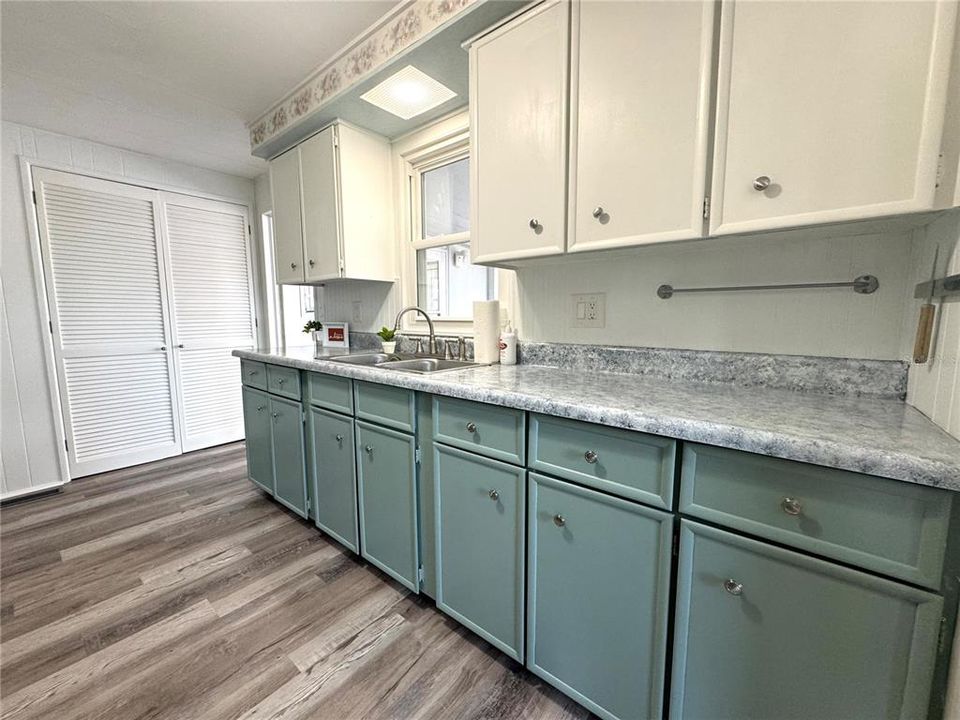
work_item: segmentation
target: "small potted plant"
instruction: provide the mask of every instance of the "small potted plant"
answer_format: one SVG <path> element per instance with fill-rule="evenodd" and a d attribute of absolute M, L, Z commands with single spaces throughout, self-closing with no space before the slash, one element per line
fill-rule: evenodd
<path fill-rule="evenodd" d="M 311 335 L 312 338 L 315 344 L 315 350 L 320 350 L 323 345 L 322 323 L 315 320 L 310 320 L 304 325 L 303 332 Z"/>
<path fill-rule="evenodd" d="M 394 353 L 396 348 L 395 331 L 384 326 L 377 334 L 381 339 L 382 343 L 382 349 L 384 353 Z"/>

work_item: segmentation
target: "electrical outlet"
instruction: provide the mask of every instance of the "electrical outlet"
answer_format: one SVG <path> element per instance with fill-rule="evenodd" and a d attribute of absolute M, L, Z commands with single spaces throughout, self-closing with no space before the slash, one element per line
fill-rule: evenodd
<path fill-rule="evenodd" d="M 605 328 L 605 293 L 591 293 L 589 294 L 572 294 L 572 311 L 571 326 L 585 328 Z"/>
<path fill-rule="evenodd" d="M 363 321 L 363 310 L 362 301 L 352 301 L 352 323 L 357 324 L 361 324 Z"/>

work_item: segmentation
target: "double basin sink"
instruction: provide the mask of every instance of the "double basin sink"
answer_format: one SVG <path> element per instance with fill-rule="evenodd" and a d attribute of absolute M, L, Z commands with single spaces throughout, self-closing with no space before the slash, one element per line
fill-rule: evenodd
<path fill-rule="evenodd" d="M 483 366 L 485 364 L 467 361 L 418 356 L 404 353 L 384 353 L 369 353 L 339 356 L 327 358 L 331 361 L 364 366 L 376 366 L 386 369 L 419 374 L 432 374 Z"/>

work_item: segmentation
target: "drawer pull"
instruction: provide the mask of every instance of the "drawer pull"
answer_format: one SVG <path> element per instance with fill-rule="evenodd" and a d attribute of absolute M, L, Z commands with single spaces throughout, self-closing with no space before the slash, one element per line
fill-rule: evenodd
<path fill-rule="evenodd" d="M 592 450 L 589 450 L 584 453 L 584 457 L 585 461 L 589 464 L 596 464 L 599 458 L 598 453 Z"/>
<path fill-rule="evenodd" d="M 553 518 L 554 524 L 558 527 L 564 527 L 566 522 L 564 516 L 561 514 L 556 514 Z"/>
<path fill-rule="evenodd" d="M 723 584 L 724 589 L 730 594 L 736 596 L 741 596 L 743 589 L 743 585 L 733 579 L 727 579 Z"/>
<path fill-rule="evenodd" d="M 477 425 L 473 422 L 468 422 L 466 425 L 466 429 L 469 433 L 473 434 L 477 433 L 478 429 Z"/>
<path fill-rule="evenodd" d="M 797 516 L 801 514 L 802 510 L 802 506 L 799 500 L 791 497 L 784 497 L 781 502 L 781 508 L 786 515 Z"/>
<path fill-rule="evenodd" d="M 279 378 L 277 382 L 281 386 L 284 384 L 285 380 L 284 378 Z"/>
<path fill-rule="evenodd" d="M 488 494 L 491 500 L 496 501 L 498 501 L 500 496 L 498 491 L 495 489 L 491 489 Z"/>
<path fill-rule="evenodd" d="M 247 373 L 251 376 L 254 376 L 258 374 L 258 371 L 256 370 L 252 370 Z"/>

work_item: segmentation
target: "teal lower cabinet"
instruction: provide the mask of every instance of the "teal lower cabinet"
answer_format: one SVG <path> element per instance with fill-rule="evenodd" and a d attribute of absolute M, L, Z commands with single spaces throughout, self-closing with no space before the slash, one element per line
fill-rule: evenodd
<path fill-rule="evenodd" d="M 315 501 L 313 512 L 316 526 L 355 552 L 359 551 L 358 539 L 357 490 L 355 463 L 354 423 L 352 418 L 317 408 L 312 406 L 307 412 L 307 435 L 310 475 Z"/>
<path fill-rule="evenodd" d="M 926 718 L 943 601 L 938 595 L 699 524 L 683 520 L 681 531 L 670 714 L 673 720 L 771 718 L 779 720 L 847 720 L 909 719 Z"/>
<path fill-rule="evenodd" d="M 358 475 L 359 497 L 360 544 L 362 556 L 402 584 L 415 592 L 419 591 L 418 521 L 416 467 L 416 441 L 412 435 L 357 420 L 356 425 L 356 464 Z"/>
<path fill-rule="evenodd" d="M 247 472 L 250 480 L 270 494 L 274 494 L 271 440 L 271 420 L 269 410 L 269 397 L 265 392 L 245 386 L 242 389 L 242 396 L 246 443 Z M 262 372 L 254 370 L 250 372 Z"/>
<path fill-rule="evenodd" d="M 307 517 L 307 499 L 302 408 L 300 402 L 271 395 L 269 399 L 270 416 L 272 421 L 271 438 L 274 478 L 274 496 L 276 500 L 303 517 Z"/>
<path fill-rule="evenodd" d="M 529 532 L 527 665 L 530 670 L 602 718 L 623 720 L 662 717 L 670 583 L 673 518 L 671 514 L 530 472 L 529 477 Z"/>
<path fill-rule="evenodd" d="M 525 511 L 524 470 L 506 463 L 437 444 L 434 450 L 436 537 L 436 598 L 438 607 L 465 625 L 512 658 L 523 662 L 524 599 L 524 523 Z"/>

